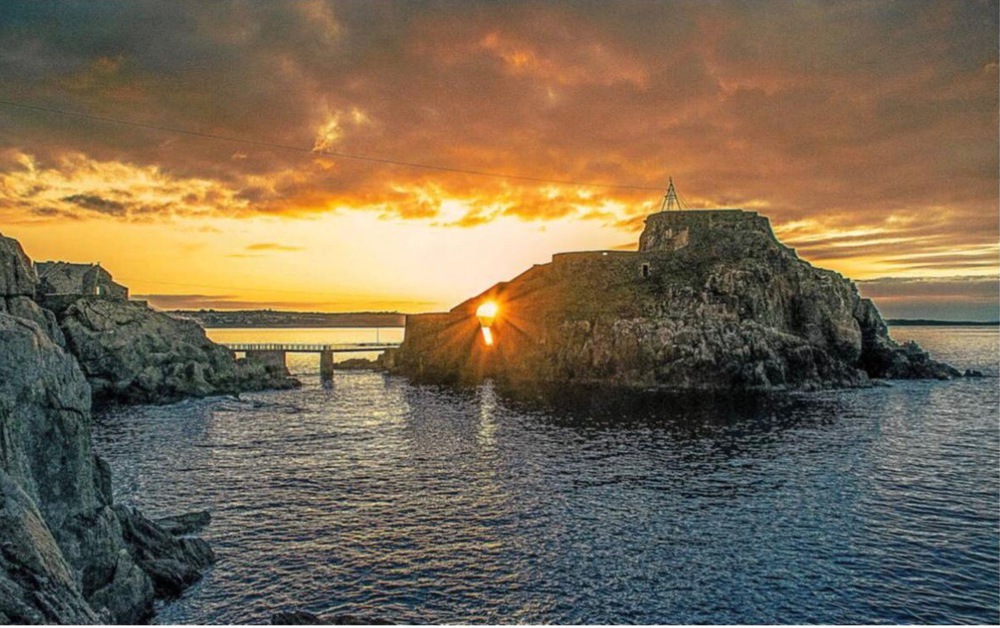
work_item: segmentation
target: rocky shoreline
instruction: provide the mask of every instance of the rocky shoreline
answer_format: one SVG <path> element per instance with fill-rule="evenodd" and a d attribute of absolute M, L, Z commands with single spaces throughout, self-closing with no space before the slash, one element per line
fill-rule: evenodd
<path fill-rule="evenodd" d="M 0 235 L 0 624 L 48 624 L 141 623 L 152 617 L 155 599 L 175 597 L 198 580 L 216 558 L 206 542 L 190 535 L 209 522 L 208 513 L 197 513 L 153 521 L 134 509 L 113 503 L 110 467 L 91 450 L 91 413 L 95 403 L 165 403 L 182 398 L 297 385 L 285 371 L 233 359 L 227 350 L 209 341 L 195 323 L 176 321 L 141 304 L 92 296 L 50 299 L 38 294 L 38 280 L 33 265 L 17 241 Z"/>
<path fill-rule="evenodd" d="M 55 313 L 69 350 L 77 359 L 91 386 L 95 405 L 100 406 L 112 403 L 169 403 L 186 398 L 238 393 L 242 391 L 292 388 L 300 385 L 284 367 L 243 359 L 235 360 L 227 349 L 208 340 L 203 329 L 194 321 L 176 319 L 150 309 L 142 303 L 81 298 Z"/>
<path fill-rule="evenodd" d="M 854 283 L 833 271 L 813 267 L 777 240 L 766 217 L 743 210 L 662 211 L 649 217 L 637 251 L 596 251 L 556 254 L 551 263 L 534 266 L 509 282 L 502 282 L 446 312 L 409 316 L 403 345 L 382 358 L 389 369 L 418 381 L 471 384 L 490 378 L 511 386 L 583 384 L 643 391 L 761 392 L 870 386 L 873 379 L 923 378 L 944 379 L 962 376 L 955 368 L 932 359 L 914 343 L 896 344 L 872 301 L 861 297 Z M 495 345 L 484 342 L 478 308 L 485 303 L 496 304 L 495 320 L 486 321 Z"/>

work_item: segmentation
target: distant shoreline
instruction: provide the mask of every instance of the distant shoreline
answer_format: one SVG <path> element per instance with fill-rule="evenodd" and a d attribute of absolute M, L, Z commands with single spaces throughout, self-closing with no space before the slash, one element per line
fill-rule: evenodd
<path fill-rule="evenodd" d="M 208 310 L 173 310 L 165 313 L 178 318 L 193 319 L 203 327 L 209 329 L 256 328 L 405 328 L 407 315 L 399 312 L 346 312 L 336 313 L 257 310 L 220 311 Z M 922 326 L 949 327 L 1000 327 L 1000 321 L 955 321 L 931 319 L 887 319 L 885 323 L 891 327 Z"/>
<path fill-rule="evenodd" d="M 952 321 L 929 319 L 888 319 L 884 322 L 891 327 L 896 326 L 933 326 L 956 327 L 978 326 L 983 327 L 993 327 L 1000 326 L 1000 321 Z"/>
<path fill-rule="evenodd" d="M 175 310 L 165 312 L 172 317 L 194 320 L 207 329 L 262 328 L 382 328 L 405 327 L 406 315 L 398 312 L 354 312 L 344 313 L 298 312 L 263 310 L 217 311 L 207 310 Z"/>

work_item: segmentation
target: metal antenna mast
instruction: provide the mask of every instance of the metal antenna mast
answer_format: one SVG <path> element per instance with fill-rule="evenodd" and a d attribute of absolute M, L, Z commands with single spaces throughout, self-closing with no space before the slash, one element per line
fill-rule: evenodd
<path fill-rule="evenodd" d="M 663 200 L 660 211 L 681 210 L 683 208 L 676 192 L 672 178 L 671 176 L 669 179 L 669 185 Z"/>

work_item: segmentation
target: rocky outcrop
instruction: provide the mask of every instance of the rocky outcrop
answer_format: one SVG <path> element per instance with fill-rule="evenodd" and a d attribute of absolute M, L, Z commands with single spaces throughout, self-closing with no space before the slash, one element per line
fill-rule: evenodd
<path fill-rule="evenodd" d="M 122 533 L 127 545 L 130 556 L 151 579 L 154 590 L 159 597 L 176 597 L 200 578 L 203 570 L 215 562 L 215 554 L 204 540 L 171 533 L 136 510 L 122 506 L 115 506 L 115 513 L 122 525 Z"/>
<path fill-rule="evenodd" d="M 37 278 L 30 260 L 17 240 L 0 235 L 0 295 L 7 297 L 25 296 L 34 297 L 37 284 Z"/>
<path fill-rule="evenodd" d="M 53 313 L 39 306 L 34 300 L 37 283 L 37 279 L 31 261 L 16 240 L 0 236 L 0 312 L 8 313 L 15 317 L 34 321 L 42 327 L 57 344 L 64 347 L 64 340 Z"/>
<path fill-rule="evenodd" d="M 425 381 L 475 382 L 487 376 L 508 382 L 607 384 L 626 388 L 671 391 L 700 390 L 743 391 L 864 386 L 873 378 L 946 378 L 960 375 L 955 369 L 935 361 L 914 345 L 900 346 L 889 338 L 888 330 L 871 301 L 861 298 L 854 283 L 834 272 L 813 267 L 777 241 L 766 218 L 739 210 L 664 212 L 649 217 L 638 252 L 608 251 L 558 254 L 549 264 L 535 266 L 511 281 L 499 284 L 446 313 L 409 316 L 403 346 L 382 360 L 394 370 Z M 500 310 L 490 330 L 497 344 L 485 345 L 475 310 L 485 301 L 496 301 Z"/>
<path fill-rule="evenodd" d="M 241 391 L 294 387 L 298 385 L 283 366 L 268 365 L 246 360 L 235 360 L 227 349 L 208 340 L 203 329 L 195 321 L 176 319 L 150 309 L 144 304 L 135 302 L 80 298 L 58 312 L 59 324 L 70 352 L 75 355 L 92 387 L 95 405 L 111 402 L 128 403 L 167 403 L 185 398 L 237 393 Z"/>
<path fill-rule="evenodd" d="M 101 619 L 84 598 L 75 580 L 72 572 L 35 502 L 8 473 L 0 470 L 0 567 L 0 624 L 85 624 L 98 623 Z"/>
<path fill-rule="evenodd" d="M 171 535 L 134 511 L 113 505 L 109 468 L 92 450 L 90 430 L 91 389 L 75 358 L 65 350 L 52 315 L 31 300 L 35 278 L 30 264 L 17 242 L 0 236 L 0 421 L 0 623 L 138 623 L 151 616 L 156 595 L 176 594 L 179 589 L 160 586 L 163 581 L 177 573 L 182 584 L 190 583 L 213 558 L 202 541 Z"/>

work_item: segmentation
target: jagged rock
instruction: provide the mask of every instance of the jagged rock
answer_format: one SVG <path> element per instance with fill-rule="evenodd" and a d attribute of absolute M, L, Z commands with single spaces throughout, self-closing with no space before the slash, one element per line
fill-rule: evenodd
<path fill-rule="evenodd" d="M 89 424 L 90 398 L 89 387 L 75 361 L 53 342 L 35 322 L 0 313 L 0 457 L 3 467 L 38 505 L 50 527 L 57 529 L 68 518 L 93 509 L 100 504 L 99 493 L 94 482 L 94 463 L 90 445 Z"/>
<path fill-rule="evenodd" d="M 334 364 L 335 370 L 376 370 L 379 366 L 377 361 L 363 358 L 351 358 Z"/>
<path fill-rule="evenodd" d="M 4 572 L 8 578 L 30 578 L 42 592 L 51 581 L 52 565 L 65 564 L 74 591 L 68 594 L 63 586 L 58 595 L 71 606 L 64 609 L 48 598 L 30 598 L 46 623 L 76 623 L 118 621 L 135 622 L 146 618 L 152 610 L 152 589 L 147 576 L 119 557 L 125 546 L 117 520 L 109 510 L 110 489 L 106 466 L 92 454 L 90 437 L 90 390 L 75 360 L 54 343 L 36 322 L 0 313 L 0 468 L 9 482 L 5 495 L 9 504 L 19 503 L 10 495 L 22 495 L 37 510 L 47 532 L 28 535 L 3 534 L 5 556 L 28 555 L 41 552 L 48 557 L 44 563 L 30 563 L 18 568 L 6 564 Z M 75 611 L 77 598 L 87 601 L 92 617 L 82 616 Z"/>
<path fill-rule="evenodd" d="M 872 378 L 945 378 L 959 375 L 952 367 L 932 360 L 918 346 L 896 344 L 871 301 L 861 298 L 854 283 L 834 272 L 813 267 L 777 241 L 766 218 L 739 210 L 663 212 L 649 217 L 637 252 L 609 251 L 557 254 L 550 264 L 538 265 L 445 313 L 409 316 L 403 346 L 380 360 L 390 369 L 424 381 L 472 383 L 491 376 L 504 382 L 601 384 L 627 388 L 666 391 L 702 390 L 749 391 L 867 386 Z M 488 348 L 481 337 L 476 308 L 485 301 L 499 302 L 500 313 L 490 327 L 497 344 Z"/>
<path fill-rule="evenodd" d="M 215 556 L 208 544 L 201 539 L 175 536 L 141 514 L 137 510 L 123 506 L 115 506 L 115 513 L 122 527 L 123 535 L 132 558 L 151 578 L 157 595 L 163 597 L 175 597 L 201 577 L 201 571 L 215 562 Z"/>
<path fill-rule="evenodd" d="M 65 348 L 65 339 L 59 327 L 55 314 L 51 311 L 40 306 L 31 298 L 24 296 L 10 296 L 0 301 L 0 310 L 15 317 L 34 321 L 42 327 L 53 341 L 61 347 Z"/>
<path fill-rule="evenodd" d="M 93 608 L 106 608 L 115 622 L 133 624 L 143 622 L 152 615 L 155 594 L 150 577 L 133 559 L 116 512 L 112 507 L 105 505 L 92 511 L 76 515 L 65 522 L 59 532 L 60 545 L 67 559 L 80 570 L 80 589 Z"/>
<path fill-rule="evenodd" d="M 15 296 L 23 296 L 34 297 L 38 281 L 30 260 L 17 240 L 0 235 L 0 296 L 10 297 Z"/>
<path fill-rule="evenodd" d="M 172 594 L 195 578 L 212 560 L 211 551 L 201 539 L 176 538 L 133 511 L 113 508 L 110 469 L 92 450 L 90 430 L 91 389 L 76 359 L 64 350 L 52 313 L 33 302 L 34 276 L 31 265 L 16 241 L 0 237 L 0 508 L 0 623 L 84 624 L 89 623 L 140 623 L 153 614 L 154 576 L 161 579 L 163 572 L 184 574 L 171 589 Z M 159 561 L 175 561 L 167 571 Z"/>
<path fill-rule="evenodd" d="M 207 339 L 203 329 L 193 321 L 176 319 L 154 311 L 143 304 L 134 302 L 81 298 L 59 313 L 59 321 L 69 349 L 77 358 L 92 387 L 95 403 L 167 403 L 187 398 L 273 388 L 287 388 L 299 385 L 283 367 L 273 367 L 245 360 L 235 361 L 229 351 Z"/>
<path fill-rule="evenodd" d="M 103 618 L 94 612 L 75 583 L 73 574 L 34 501 L 7 472 L 0 470 L 0 622 L 7 624 L 88 624 L 101 622 Z"/>
<path fill-rule="evenodd" d="M 967 377 L 978 378 L 985 377 L 981 371 L 972 369 L 966 369 L 962 376 Z"/>

